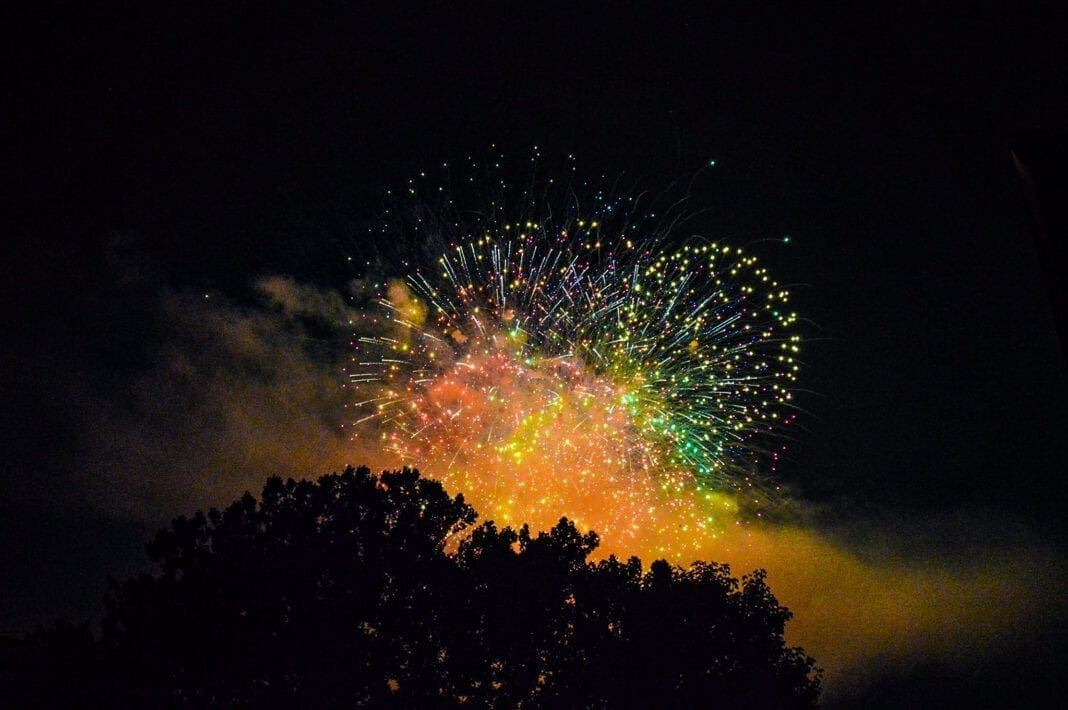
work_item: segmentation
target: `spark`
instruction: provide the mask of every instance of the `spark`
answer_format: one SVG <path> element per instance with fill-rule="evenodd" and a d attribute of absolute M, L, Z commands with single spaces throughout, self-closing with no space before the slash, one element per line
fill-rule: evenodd
<path fill-rule="evenodd" d="M 742 508 L 763 500 L 783 450 L 783 431 L 797 418 L 793 400 L 801 340 L 788 289 L 772 279 L 755 254 L 729 244 L 693 238 L 679 242 L 668 228 L 645 227 L 656 217 L 639 218 L 634 199 L 610 200 L 597 194 L 595 214 L 583 215 L 576 206 L 545 207 L 541 214 L 508 218 L 501 209 L 487 209 L 470 225 L 451 218 L 436 222 L 457 225 L 442 237 L 451 241 L 427 267 L 412 268 L 404 279 L 388 283 L 376 300 L 382 332 L 353 338 L 351 381 L 356 393 L 357 437 L 373 436 L 400 464 L 415 466 L 466 497 L 487 518 L 547 530 L 564 514 L 599 532 L 604 552 L 684 556 L 744 520 Z"/>

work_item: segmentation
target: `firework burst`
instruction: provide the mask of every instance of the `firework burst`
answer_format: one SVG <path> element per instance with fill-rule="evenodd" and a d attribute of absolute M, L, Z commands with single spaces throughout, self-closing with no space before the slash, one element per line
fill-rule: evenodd
<path fill-rule="evenodd" d="M 696 549 L 739 520 L 739 503 L 759 501 L 782 449 L 782 430 L 794 420 L 792 400 L 800 341 L 788 291 L 771 278 L 756 256 L 730 245 L 692 238 L 678 244 L 671 228 L 641 228 L 656 221 L 655 213 L 638 216 L 635 200 L 608 200 L 597 194 L 591 216 L 579 218 L 580 209 L 543 204 L 542 219 L 506 219 L 498 201 L 467 225 L 453 216 L 418 220 L 421 229 L 449 245 L 433 267 L 413 267 L 404 279 L 383 283 L 371 319 L 375 329 L 354 338 L 350 380 L 356 392 L 357 436 L 373 436 L 400 464 L 416 466 L 469 498 L 484 515 L 500 522 L 546 528 L 563 514 L 601 533 L 606 552 L 676 554 Z M 537 211 L 537 202 L 523 197 L 524 212 Z"/>

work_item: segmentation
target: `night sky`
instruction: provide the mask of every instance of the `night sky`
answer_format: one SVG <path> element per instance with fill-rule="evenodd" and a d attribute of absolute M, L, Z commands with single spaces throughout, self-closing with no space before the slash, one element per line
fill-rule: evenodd
<path fill-rule="evenodd" d="M 1045 698 L 1064 659 L 1064 461 L 1068 446 L 1065 367 L 1027 208 L 1008 150 L 1016 132 L 1068 127 L 1066 13 L 1022 2 L 1006 10 L 817 6 L 804 11 L 723 7 L 694 11 L 601 2 L 548 7 L 516 3 L 288 13 L 256 9 L 28 11 L 11 23 L 5 62 L 7 216 L 5 220 L 2 451 L 0 634 L 17 635 L 61 615 L 77 621 L 98 619 L 105 575 L 128 576 L 143 565 L 142 542 L 175 514 L 227 503 L 271 474 L 314 476 L 366 461 L 344 453 L 336 363 L 346 355 L 344 336 L 321 332 L 296 344 L 277 307 L 312 293 L 342 292 L 355 273 L 346 257 L 373 252 L 364 233 L 385 189 L 443 161 L 501 153 L 520 164 L 537 144 L 545 156 L 575 155 L 578 172 L 654 188 L 702 172 L 692 191 L 703 233 L 746 243 L 791 236 L 765 254 L 776 274 L 791 284 L 807 325 L 801 403 L 805 411 L 780 474 L 796 492 L 806 533 L 889 577 L 906 569 L 923 591 L 986 584 L 950 635 L 961 634 L 938 647 L 909 640 L 942 628 L 935 622 L 901 631 L 893 653 L 841 651 L 829 701 L 877 693 L 889 703 L 939 702 L 938 691 L 996 677 L 1003 699 Z M 850 648 L 850 631 L 824 628 L 820 647 Z M 1021 659 L 997 664 L 984 649 L 997 645 Z M 1003 615 L 997 605 L 1010 597 L 1024 602 Z"/>

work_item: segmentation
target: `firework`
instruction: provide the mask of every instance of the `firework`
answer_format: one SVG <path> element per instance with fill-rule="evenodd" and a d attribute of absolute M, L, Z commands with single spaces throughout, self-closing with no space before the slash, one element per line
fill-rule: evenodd
<path fill-rule="evenodd" d="M 536 201 L 520 198 L 524 219 L 507 219 L 500 199 L 468 225 L 453 215 L 418 218 L 416 228 L 449 245 L 433 266 L 411 268 L 406 278 L 385 282 L 378 295 L 372 330 L 354 337 L 350 380 L 356 392 L 356 436 L 374 436 L 399 464 L 415 466 L 468 498 L 487 519 L 545 529 L 565 515 L 601 534 L 606 552 L 675 555 L 700 547 L 739 519 L 739 504 L 758 504 L 782 450 L 782 430 L 793 421 L 792 388 L 796 380 L 800 340 L 788 290 L 772 279 L 755 255 L 723 243 L 691 238 L 678 244 L 672 226 L 655 228 L 656 214 L 638 212 L 635 200 L 608 200 L 596 193 L 591 217 L 581 218 L 579 207 L 543 205 L 540 220 Z"/>

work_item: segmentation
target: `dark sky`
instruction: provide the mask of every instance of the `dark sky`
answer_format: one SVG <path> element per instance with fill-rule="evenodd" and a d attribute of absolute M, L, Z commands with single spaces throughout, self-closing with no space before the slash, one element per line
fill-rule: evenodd
<path fill-rule="evenodd" d="M 702 10 L 604 3 L 441 4 L 432 10 L 277 12 L 256 8 L 83 10 L 79 13 L 28 12 L 12 21 L 4 57 L 8 186 L 3 292 L 8 323 L 2 351 L 4 499 L 0 503 L 0 531 L 12 543 L 3 561 L 1 633 L 18 633 L 60 614 L 80 619 L 93 615 L 105 573 L 126 574 L 140 562 L 140 541 L 172 514 L 203 504 L 203 493 L 165 482 L 146 495 L 160 506 L 123 505 L 123 479 L 107 480 L 97 450 L 101 412 L 123 412 L 172 336 L 160 301 L 205 292 L 244 303 L 258 277 L 280 273 L 327 289 L 345 282 L 344 254 L 359 250 L 360 233 L 380 191 L 425 167 L 469 153 L 525 155 L 536 143 L 546 154 L 575 154 L 580 171 L 629 175 L 652 186 L 691 173 L 714 158 L 698 192 L 707 231 L 746 242 L 791 235 L 792 246 L 769 255 L 777 274 L 794 283 L 800 309 L 814 324 L 804 355 L 807 419 L 783 474 L 852 534 L 878 538 L 877 522 L 906 516 L 976 515 L 993 534 L 1051 540 L 1061 554 L 1064 462 L 1068 439 L 1065 371 L 1028 215 L 1008 152 L 1013 134 L 1022 130 L 1064 131 L 1068 122 L 1065 14 L 1050 4 L 1014 3 L 1003 9 L 812 4 L 802 10 L 709 6 Z"/>

